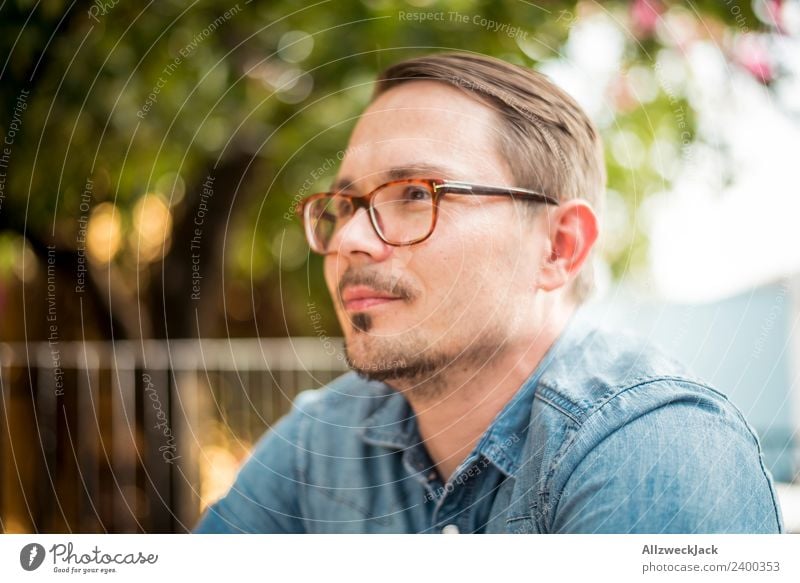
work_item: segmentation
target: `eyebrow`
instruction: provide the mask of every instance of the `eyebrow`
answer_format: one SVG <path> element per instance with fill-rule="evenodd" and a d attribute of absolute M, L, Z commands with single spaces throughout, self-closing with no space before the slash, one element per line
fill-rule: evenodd
<path fill-rule="evenodd" d="M 419 177 L 426 174 L 435 174 L 443 176 L 453 176 L 457 173 L 452 169 L 437 165 L 423 162 L 415 163 L 414 164 L 394 167 L 388 169 L 379 174 L 387 180 L 398 180 L 408 178 Z M 353 186 L 354 180 L 347 177 L 341 177 L 333 182 L 330 188 L 330 192 L 336 192 L 348 190 Z"/>

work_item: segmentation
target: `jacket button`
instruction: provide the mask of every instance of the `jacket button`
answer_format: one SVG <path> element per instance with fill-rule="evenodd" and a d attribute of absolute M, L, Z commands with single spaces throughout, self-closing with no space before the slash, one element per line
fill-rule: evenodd
<path fill-rule="evenodd" d="M 454 524 L 449 524 L 445 526 L 444 526 L 442 530 L 442 534 L 459 534 L 460 532 L 458 526 Z"/>

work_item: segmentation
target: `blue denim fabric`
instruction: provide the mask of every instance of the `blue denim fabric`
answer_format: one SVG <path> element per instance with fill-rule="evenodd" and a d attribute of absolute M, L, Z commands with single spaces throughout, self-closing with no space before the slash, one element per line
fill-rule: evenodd
<path fill-rule="evenodd" d="M 267 533 L 439 533 L 783 533 L 783 523 L 771 477 L 764 466 L 757 435 L 723 394 L 691 375 L 678 363 L 635 335 L 597 329 L 574 316 L 530 377 L 499 414 L 447 484 L 442 483 L 418 433 L 415 417 L 405 398 L 383 383 L 366 381 L 350 372 L 322 389 L 300 393 L 291 411 L 260 439 L 227 495 L 209 507 L 194 532 Z"/>

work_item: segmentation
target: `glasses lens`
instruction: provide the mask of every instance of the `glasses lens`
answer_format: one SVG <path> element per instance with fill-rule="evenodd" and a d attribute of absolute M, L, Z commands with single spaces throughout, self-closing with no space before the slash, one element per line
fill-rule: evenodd
<path fill-rule="evenodd" d="M 307 237 L 312 248 L 316 251 L 322 253 L 326 253 L 339 226 L 352 215 L 352 203 L 346 198 L 334 196 L 325 196 L 310 201 L 306 209 L 305 221 Z"/>
<path fill-rule="evenodd" d="M 373 210 L 378 228 L 386 241 L 396 244 L 403 244 L 412 242 L 426 237 L 432 228 L 434 217 L 434 193 L 431 186 L 423 182 L 410 182 L 389 184 L 377 192 L 373 201 Z"/>

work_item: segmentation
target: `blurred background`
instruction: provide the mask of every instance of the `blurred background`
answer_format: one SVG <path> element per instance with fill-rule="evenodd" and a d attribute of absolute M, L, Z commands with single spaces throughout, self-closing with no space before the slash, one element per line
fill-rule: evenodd
<path fill-rule="evenodd" d="M 800 397 L 800 258 L 798 160 L 800 149 L 800 2 L 773 0 L 554 2 L 451 0 L 337 0 L 301 6 L 288 1 L 80 2 L 6 0 L 0 6 L 0 527 L 3 532 L 186 532 L 209 502 L 226 491 L 255 440 L 285 411 L 298 390 L 320 386 L 344 370 L 338 327 L 322 277 L 320 258 L 309 254 L 299 223 L 291 214 L 296 200 L 330 186 L 351 129 L 368 101 L 374 76 L 392 62 L 438 50 L 475 51 L 541 70 L 577 98 L 600 128 L 606 147 L 608 198 L 596 267 L 599 287 L 585 314 L 607 325 L 635 329 L 663 345 L 732 397 L 761 437 L 766 464 L 779 484 L 787 524 L 799 531 L 798 512 Z"/>

